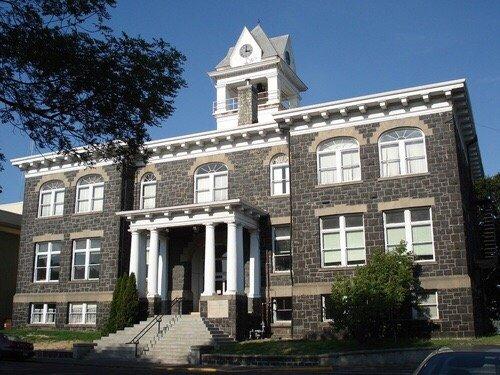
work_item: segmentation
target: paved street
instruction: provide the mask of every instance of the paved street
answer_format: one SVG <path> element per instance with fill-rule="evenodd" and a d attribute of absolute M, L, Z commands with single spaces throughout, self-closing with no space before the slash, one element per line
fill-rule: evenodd
<path fill-rule="evenodd" d="M 19 375 L 29 374 L 46 375 L 74 374 L 81 375 L 91 374 L 92 375 L 104 374 L 109 375 L 123 375 L 143 373 L 152 374 L 205 374 L 209 373 L 230 374 L 274 374 L 278 373 L 289 374 L 379 374 L 389 375 L 411 374 L 411 370 L 407 369 L 400 370 L 392 368 L 379 368 L 347 369 L 337 370 L 326 368 L 307 368 L 303 369 L 279 368 L 225 368 L 221 369 L 157 366 L 145 365 L 140 367 L 135 365 L 131 366 L 124 365 L 115 365 L 111 366 L 99 364 L 85 364 L 65 363 L 61 361 L 55 362 L 48 362 L 28 361 L 24 362 L 4 361 L 0 361 L 0 374 Z"/>

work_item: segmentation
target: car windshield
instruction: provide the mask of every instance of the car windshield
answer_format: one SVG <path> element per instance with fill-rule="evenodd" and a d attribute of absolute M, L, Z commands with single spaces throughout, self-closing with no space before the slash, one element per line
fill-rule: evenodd
<path fill-rule="evenodd" d="M 460 352 L 440 353 L 430 358 L 417 374 L 420 375 L 428 375 L 432 374 L 441 375 L 473 375 L 477 374 L 492 375 L 500 375 L 500 351 L 496 352 Z"/>

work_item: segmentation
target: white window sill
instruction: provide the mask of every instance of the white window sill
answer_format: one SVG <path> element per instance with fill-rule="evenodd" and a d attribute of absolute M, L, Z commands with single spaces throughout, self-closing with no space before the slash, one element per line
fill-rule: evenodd
<path fill-rule="evenodd" d="M 291 195 L 289 194 L 271 194 L 270 197 L 273 198 L 279 198 L 288 197 Z"/>
<path fill-rule="evenodd" d="M 380 177 L 379 176 L 378 181 L 382 181 L 398 179 L 405 178 L 416 177 L 420 177 L 430 175 L 430 173 L 428 172 L 425 172 L 421 173 L 407 174 L 394 176 L 384 177 Z"/>
<path fill-rule="evenodd" d="M 290 327 L 291 325 L 291 321 L 289 320 L 285 321 L 276 321 L 271 323 L 271 326 L 274 327 Z"/>
<path fill-rule="evenodd" d="M 55 284 L 59 283 L 59 280 L 51 280 L 47 281 L 43 280 L 44 281 L 41 280 L 37 281 L 33 281 L 34 284 Z"/>
<path fill-rule="evenodd" d="M 318 271 L 322 271 L 341 270 L 346 270 L 355 269 L 358 267 L 366 265 L 366 260 L 365 263 L 361 264 L 354 265 L 338 266 L 321 266 L 321 269 Z"/>
<path fill-rule="evenodd" d="M 37 216 L 37 219 L 47 219 L 56 218 L 60 218 L 64 216 L 62 213 L 61 215 L 57 215 L 41 216 Z"/>
<path fill-rule="evenodd" d="M 281 276 L 288 275 L 290 274 L 290 270 L 285 270 L 287 271 L 274 271 L 271 273 L 270 274 L 271 278 L 273 276 Z"/>
<path fill-rule="evenodd" d="M 98 279 L 72 279 L 68 281 L 71 283 L 88 282 L 97 282 L 100 280 Z"/>
<path fill-rule="evenodd" d="M 338 187 L 340 186 L 351 185 L 359 184 L 363 183 L 363 180 L 358 180 L 354 181 L 350 181 L 333 183 L 325 184 L 318 184 L 314 187 L 317 189 L 326 188 Z"/>

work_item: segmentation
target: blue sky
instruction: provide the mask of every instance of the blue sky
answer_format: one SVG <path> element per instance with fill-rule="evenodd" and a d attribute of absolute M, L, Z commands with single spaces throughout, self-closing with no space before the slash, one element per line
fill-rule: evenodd
<path fill-rule="evenodd" d="M 215 129 L 215 122 L 211 115 L 211 103 L 215 95 L 212 83 L 206 74 L 223 58 L 229 46 L 234 44 L 244 26 L 252 27 L 260 20 L 261 25 L 269 36 L 291 34 L 298 74 L 310 89 L 303 95 L 302 104 L 310 104 L 459 78 L 467 79 L 486 174 L 496 174 L 500 169 L 500 37 L 500 1 L 283 1 L 154 1 L 118 0 L 118 6 L 111 10 L 111 26 L 117 31 L 123 30 L 132 35 L 139 34 L 145 38 L 162 37 L 173 44 L 187 56 L 185 75 L 188 85 L 180 94 L 176 102 L 177 111 L 159 128 L 152 129 L 151 135 L 153 139 Z M 0 184 L 5 190 L 0 195 L 0 203 L 22 200 L 23 180 L 21 173 L 6 162 L 4 172 L 0 172 Z M 29 140 L 7 126 L 1 126 L 0 147 L 8 159 L 29 154 Z"/>

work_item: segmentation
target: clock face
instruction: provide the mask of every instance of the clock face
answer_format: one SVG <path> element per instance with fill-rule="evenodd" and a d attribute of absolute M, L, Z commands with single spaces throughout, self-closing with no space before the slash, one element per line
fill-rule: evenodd
<path fill-rule="evenodd" d="M 249 44 L 244 44 L 240 49 L 240 55 L 245 58 L 251 55 L 253 50 L 252 46 Z"/>

